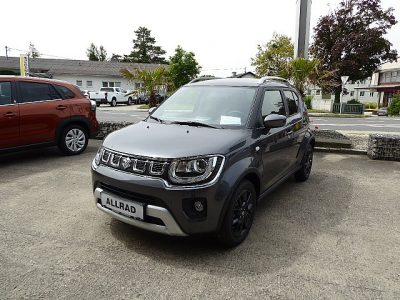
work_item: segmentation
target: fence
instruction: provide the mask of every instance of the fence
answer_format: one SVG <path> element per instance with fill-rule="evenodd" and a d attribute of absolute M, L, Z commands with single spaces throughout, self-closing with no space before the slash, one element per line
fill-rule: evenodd
<path fill-rule="evenodd" d="M 344 114 L 364 114 L 364 105 L 362 104 L 356 104 L 338 103 L 334 103 L 332 108 L 332 112 L 335 113 L 340 113 L 340 104 L 342 107 L 341 113 Z"/>

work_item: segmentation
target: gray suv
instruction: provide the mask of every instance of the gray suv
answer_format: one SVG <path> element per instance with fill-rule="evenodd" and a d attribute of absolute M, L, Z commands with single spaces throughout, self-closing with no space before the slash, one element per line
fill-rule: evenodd
<path fill-rule="evenodd" d="M 104 141 L 92 163 L 92 178 L 95 203 L 100 210 L 121 221 L 141 228 L 170 235 L 183 236 L 205 233 L 214 233 L 219 241 L 228 246 L 235 246 L 245 239 L 251 227 L 258 201 L 293 174 L 298 181 L 307 181 L 311 171 L 315 139 L 310 131 L 307 111 L 301 96 L 295 88 L 282 78 L 265 77 L 261 79 L 233 79 L 195 80 L 181 88 L 154 110 L 150 110 L 149 117 L 142 121 L 112 133 Z"/>

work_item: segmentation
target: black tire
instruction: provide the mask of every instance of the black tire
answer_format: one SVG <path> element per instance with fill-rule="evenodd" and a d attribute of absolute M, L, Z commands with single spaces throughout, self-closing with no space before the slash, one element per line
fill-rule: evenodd
<path fill-rule="evenodd" d="M 217 237 L 218 241 L 225 247 L 233 247 L 238 245 L 244 241 L 250 231 L 254 218 L 257 200 L 257 195 L 253 184 L 247 180 L 243 180 L 237 188 L 230 198 L 227 210 L 225 214 L 223 223 Z"/>
<path fill-rule="evenodd" d="M 133 98 L 129 97 L 127 103 L 128 106 L 132 105 L 132 99 Z"/>
<path fill-rule="evenodd" d="M 110 103 L 111 106 L 114 107 L 118 104 L 117 103 L 116 98 L 112 98 L 111 102 Z"/>
<path fill-rule="evenodd" d="M 96 103 L 96 106 L 99 107 L 100 107 L 100 103 Z"/>
<path fill-rule="evenodd" d="M 76 155 L 80 154 L 85 151 L 88 144 L 89 136 L 87 129 L 77 124 L 73 124 L 66 127 L 62 132 L 58 142 L 58 146 L 61 151 L 66 155 Z"/>
<path fill-rule="evenodd" d="M 306 181 L 309 177 L 311 172 L 313 160 L 313 148 L 311 144 L 308 144 L 302 161 L 301 168 L 294 174 L 295 178 L 298 182 L 302 182 Z"/>

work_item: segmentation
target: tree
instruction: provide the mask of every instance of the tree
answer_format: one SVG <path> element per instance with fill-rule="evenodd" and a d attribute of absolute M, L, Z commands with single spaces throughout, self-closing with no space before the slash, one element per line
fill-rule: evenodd
<path fill-rule="evenodd" d="M 398 116 L 400 113 L 400 93 L 398 93 L 393 96 L 391 103 L 388 108 L 388 114 L 392 116 Z"/>
<path fill-rule="evenodd" d="M 93 44 L 92 42 L 87 50 L 87 56 L 90 61 L 96 61 L 100 60 L 98 58 L 98 50 L 96 46 L 95 47 L 94 42 Z"/>
<path fill-rule="evenodd" d="M 159 46 L 157 46 L 155 38 L 151 36 L 151 31 L 145 27 L 140 27 L 134 32 L 137 38 L 132 41 L 134 45 L 132 52 L 128 55 L 124 55 L 124 61 L 136 63 L 146 63 L 163 64 L 167 64 L 167 62 L 163 56 L 166 52 Z"/>
<path fill-rule="evenodd" d="M 106 61 L 107 59 L 107 52 L 105 48 L 101 45 L 100 45 L 98 53 L 98 60 L 101 61 Z"/>
<path fill-rule="evenodd" d="M 30 42 L 29 47 L 29 57 L 34 58 L 36 58 L 40 56 L 40 54 L 36 48 L 33 43 Z"/>
<path fill-rule="evenodd" d="M 287 36 L 274 33 L 272 40 L 268 42 L 265 46 L 257 45 L 258 52 L 252 60 L 252 65 L 256 67 L 256 72 L 258 76 L 277 75 L 286 68 L 287 63 L 293 59 L 294 53 L 294 46 L 290 38 Z"/>
<path fill-rule="evenodd" d="M 324 90 L 330 90 L 334 84 L 332 79 L 336 72 L 331 71 L 323 70 L 320 65 L 321 65 L 320 61 L 317 59 L 310 60 L 302 58 L 296 58 L 286 64 L 285 69 L 278 73 L 279 76 L 290 80 L 300 93 L 304 96 L 305 94 L 305 89 L 307 86 L 314 85 L 318 86 Z"/>
<path fill-rule="evenodd" d="M 370 76 L 381 63 L 397 60 L 397 52 L 391 49 L 392 44 L 384 37 L 388 30 L 397 23 L 393 14 L 393 7 L 383 11 L 379 0 L 347 0 L 341 2 L 336 10 L 329 14 L 320 18 L 314 30 L 315 32 L 314 41 L 309 52 L 321 61 L 321 66 L 326 70 L 337 71 L 334 78 L 335 82 L 335 100 L 339 102 L 341 89 L 341 76 L 349 76 L 349 80 L 354 81 L 364 79 Z"/>
<path fill-rule="evenodd" d="M 89 60 L 92 61 L 106 61 L 107 59 L 107 53 L 105 48 L 104 48 L 101 44 L 99 48 L 96 47 L 94 43 L 91 43 L 86 53 Z"/>
<path fill-rule="evenodd" d="M 150 93 L 149 104 L 149 108 L 156 106 L 156 100 L 155 91 L 159 86 L 163 85 L 168 84 L 168 73 L 164 67 L 159 67 L 153 70 L 147 70 L 138 68 L 132 72 L 127 69 L 122 69 L 121 74 L 126 78 L 132 81 L 138 81 L 143 82 L 143 90 Z"/>
<path fill-rule="evenodd" d="M 122 56 L 118 54 L 113 53 L 110 59 L 110 61 L 115 62 L 119 62 L 123 60 Z"/>
<path fill-rule="evenodd" d="M 195 54 L 192 52 L 188 52 L 181 48 L 179 45 L 175 50 L 175 54 L 169 58 L 169 73 L 173 84 L 176 89 L 186 84 L 192 80 L 192 79 L 196 78 L 199 73 L 201 68 L 197 62 L 195 58 Z"/>

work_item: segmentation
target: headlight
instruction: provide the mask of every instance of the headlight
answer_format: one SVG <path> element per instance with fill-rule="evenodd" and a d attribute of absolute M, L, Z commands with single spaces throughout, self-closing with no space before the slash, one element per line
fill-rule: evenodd
<path fill-rule="evenodd" d="M 187 184 L 194 183 L 203 182 L 209 179 L 212 175 L 216 176 L 222 166 L 223 158 L 219 156 L 215 156 L 211 157 L 205 157 L 188 160 L 181 160 L 172 162 L 169 169 L 169 178 L 172 183 L 179 184 Z"/>
<path fill-rule="evenodd" d="M 102 145 L 97 152 L 95 157 L 94 160 L 94 164 L 97 166 L 99 166 L 100 162 L 104 152 L 104 148 Z"/>

